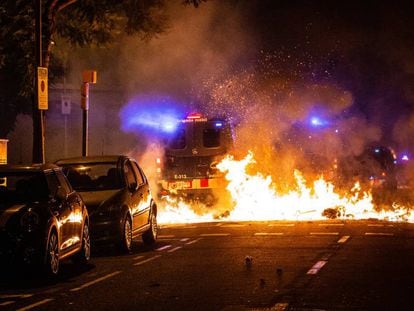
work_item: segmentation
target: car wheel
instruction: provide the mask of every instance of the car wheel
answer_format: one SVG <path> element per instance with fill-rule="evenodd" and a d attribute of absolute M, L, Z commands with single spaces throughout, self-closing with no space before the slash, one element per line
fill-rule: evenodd
<path fill-rule="evenodd" d="M 142 235 L 142 239 L 145 245 L 153 245 L 155 242 L 157 238 L 158 230 L 156 214 L 153 211 L 150 216 L 150 228 Z"/>
<path fill-rule="evenodd" d="M 78 253 L 73 257 L 73 261 L 77 264 L 83 264 L 81 265 L 87 264 L 90 259 L 91 248 L 90 247 L 90 240 L 89 227 L 87 222 L 85 222 L 83 229 L 82 247 L 79 253 Z"/>
<path fill-rule="evenodd" d="M 45 267 L 47 274 L 54 276 L 58 274 L 59 270 L 59 254 L 58 237 L 56 232 L 54 231 L 53 230 L 49 237 L 47 244 L 46 255 Z"/>
<path fill-rule="evenodd" d="M 125 215 L 122 228 L 124 229 L 121 232 L 121 237 L 120 247 L 121 251 L 129 253 L 132 249 L 132 225 L 131 218 L 127 215 Z"/>

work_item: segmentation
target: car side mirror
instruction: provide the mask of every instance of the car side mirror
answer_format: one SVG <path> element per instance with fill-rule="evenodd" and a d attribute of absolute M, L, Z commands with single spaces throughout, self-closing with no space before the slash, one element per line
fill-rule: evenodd
<path fill-rule="evenodd" d="M 62 201 L 66 200 L 68 196 L 68 194 L 65 188 L 60 186 L 59 186 L 56 192 L 55 196 L 57 200 Z"/>

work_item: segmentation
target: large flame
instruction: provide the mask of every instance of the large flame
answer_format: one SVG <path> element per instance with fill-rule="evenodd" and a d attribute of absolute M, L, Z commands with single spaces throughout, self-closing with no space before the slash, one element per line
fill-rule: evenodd
<path fill-rule="evenodd" d="M 318 220 L 330 218 L 349 219 L 365 219 L 372 218 L 393 221 L 405 221 L 414 222 L 414 215 L 406 208 L 395 204 L 387 211 L 376 211 L 373 202 L 371 193 L 362 191 L 358 182 L 345 196 L 335 192 L 334 185 L 326 181 L 321 177 L 312 183 L 311 187 L 306 186 L 306 181 L 299 171 L 294 172 L 296 186 L 287 193 L 283 194 L 277 192 L 271 176 L 265 176 L 261 173 L 249 174 L 246 167 L 255 163 L 253 153 L 249 152 L 245 158 L 239 161 L 235 160 L 232 156 L 228 156 L 216 166 L 224 173 L 228 183 L 227 189 L 231 193 L 232 205 L 227 213 L 220 215 L 219 219 L 230 221 L 294 220 Z M 160 213 L 160 222 L 174 223 L 197 222 L 210 221 L 218 218 L 213 212 L 195 213 L 190 205 L 180 201 L 174 201 L 170 197 L 164 212 Z"/>

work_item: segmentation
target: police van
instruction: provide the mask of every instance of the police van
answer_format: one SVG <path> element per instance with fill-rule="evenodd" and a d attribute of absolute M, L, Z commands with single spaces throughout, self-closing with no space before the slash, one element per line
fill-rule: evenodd
<path fill-rule="evenodd" d="M 186 201 L 198 201 L 212 206 L 216 201 L 217 197 L 215 193 L 219 189 L 225 189 L 226 183 L 223 174 L 218 170 L 216 166 L 233 147 L 233 138 L 231 125 L 229 121 L 224 118 L 207 118 L 199 113 L 192 113 L 182 120 L 179 120 L 172 136 L 168 139 L 163 152 L 163 156 L 157 159 L 157 166 L 159 190 L 160 196 L 170 195 L 178 197 Z"/>

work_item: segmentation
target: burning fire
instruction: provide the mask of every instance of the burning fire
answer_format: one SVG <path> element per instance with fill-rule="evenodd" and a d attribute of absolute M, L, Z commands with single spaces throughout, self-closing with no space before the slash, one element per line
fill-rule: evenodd
<path fill-rule="evenodd" d="M 305 179 L 299 171 L 294 172 L 296 187 L 285 194 L 278 193 L 271 177 L 258 173 L 252 175 L 247 172 L 247 167 L 255 163 L 253 153 L 249 152 L 245 158 L 239 161 L 235 160 L 232 156 L 228 156 L 216 166 L 224 173 L 228 183 L 227 189 L 231 195 L 233 208 L 223 217 L 219 220 L 230 221 L 254 221 L 277 220 L 319 220 L 328 218 L 349 219 L 365 219 L 372 218 L 393 221 L 405 221 L 414 222 L 414 215 L 404 207 L 393 204 L 393 211 L 375 211 L 371 192 L 363 192 L 357 182 L 346 196 L 338 194 L 335 190 L 334 185 L 326 181 L 322 177 L 313 182 L 312 187 L 307 187 Z M 211 221 L 218 218 L 211 212 L 200 214 L 194 212 L 191 206 L 181 201 L 174 201 L 169 197 L 165 209 L 159 216 L 159 223 L 179 223 Z"/>

